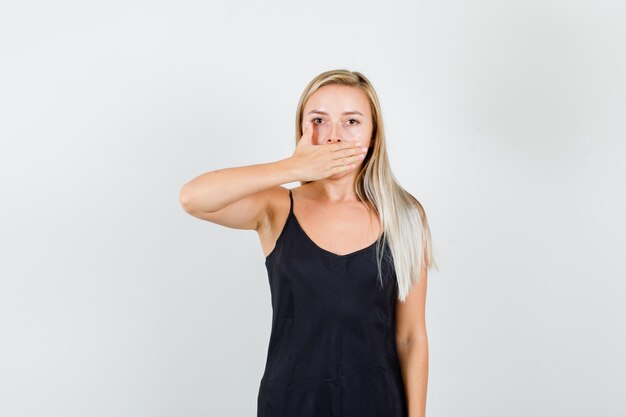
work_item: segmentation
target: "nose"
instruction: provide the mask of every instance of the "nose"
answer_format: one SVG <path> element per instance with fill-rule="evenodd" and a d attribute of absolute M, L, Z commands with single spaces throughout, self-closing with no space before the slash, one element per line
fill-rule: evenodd
<path fill-rule="evenodd" d="M 331 123 L 330 136 L 326 141 L 327 143 L 331 143 L 340 142 L 344 140 L 339 136 L 339 134 L 340 130 L 338 124 L 341 122 Z"/>

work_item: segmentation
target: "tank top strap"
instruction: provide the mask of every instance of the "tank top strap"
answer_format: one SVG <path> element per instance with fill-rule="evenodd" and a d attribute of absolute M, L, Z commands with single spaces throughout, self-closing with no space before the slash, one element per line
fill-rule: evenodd
<path fill-rule="evenodd" d="M 293 216 L 293 200 L 292 193 L 291 189 L 289 189 L 290 207 L 289 216 Z"/>

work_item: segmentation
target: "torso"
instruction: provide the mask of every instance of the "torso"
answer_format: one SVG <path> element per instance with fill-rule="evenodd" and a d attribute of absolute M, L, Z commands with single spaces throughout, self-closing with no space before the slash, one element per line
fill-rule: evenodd
<path fill-rule="evenodd" d="M 329 203 L 317 201 L 307 184 L 302 186 L 291 189 L 294 202 L 294 214 L 302 228 L 310 238 L 320 247 L 330 252 L 340 255 L 348 254 L 369 246 L 381 235 L 380 222 L 376 214 L 369 210 L 366 205 L 358 201 Z M 285 187 L 276 199 L 265 223 L 258 231 L 264 256 L 268 255 L 273 249 L 277 239 L 288 217 L 290 204 L 288 191 Z"/>
<path fill-rule="evenodd" d="M 346 202 L 325 204 L 307 194 L 306 185 L 290 191 L 281 187 L 273 187 L 269 193 L 279 208 L 274 209 L 273 222 L 262 221 L 273 234 L 267 248 L 265 263 L 271 299 L 272 317 L 265 366 L 259 385 L 257 400 L 257 417 L 297 416 L 302 417 L 343 416 L 366 416 L 408 417 L 407 400 L 397 348 L 396 327 L 397 279 L 388 245 L 374 246 L 379 223 L 370 215 L 364 203 Z M 377 256 L 384 253 L 381 262 L 377 265 Z"/>

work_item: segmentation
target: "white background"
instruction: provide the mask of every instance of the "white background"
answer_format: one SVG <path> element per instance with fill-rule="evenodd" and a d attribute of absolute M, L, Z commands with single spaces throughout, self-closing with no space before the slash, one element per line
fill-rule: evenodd
<path fill-rule="evenodd" d="M 0 233 L 0 416 L 178 416 L 253 416 L 269 341 L 271 304 L 264 259 L 256 233 L 226 228 L 188 216 L 179 205 L 178 192 L 183 183 L 208 170 L 280 160 L 293 153 L 296 103 L 306 84 L 323 70 L 343 68 L 364 72 L 379 93 L 394 174 L 427 210 L 440 269 L 430 273 L 427 307 L 430 359 L 427 415 L 468 417 L 589 416 L 626 416 L 625 376 L 626 214 L 626 4 L 622 1 L 475 1 L 337 2 L 65 1 L 1 1 L 0 8 L 0 183 L 2 194 Z"/>

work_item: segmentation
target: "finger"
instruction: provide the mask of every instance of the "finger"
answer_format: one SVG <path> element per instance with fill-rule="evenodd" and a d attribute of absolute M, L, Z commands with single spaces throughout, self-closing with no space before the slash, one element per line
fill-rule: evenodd
<path fill-rule="evenodd" d="M 336 151 L 334 154 L 335 154 L 335 159 L 346 157 L 358 156 L 362 155 L 363 157 L 367 154 L 368 150 L 368 148 L 363 146 L 356 146 L 358 147 L 353 147 Z"/>
<path fill-rule="evenodd" d="M 333 161 L 341 166 L 347 166 L 353 164 L 357 164 L 361 162 L 365 158 L 365 154 L 360 154 L 358 155 L 354 155 L 336 158 Z"/>
<path fill-rule="evenodd" d="M 358 141 L 357 140 L 353 141 L 346 141 L 340 142 L 333 144 L 330 145 L 333 152 L 340 151 L 347 149 L 352 149 L 359 148 L 363 145 Z"/>
<path fill-rule="evenodd" d="M 350 170 L 354 169 L 356 165 L 357 164 L 352 163 L 350 164 L 344 165 L 340 165 L 332 168 L 330 176 Z"/>

